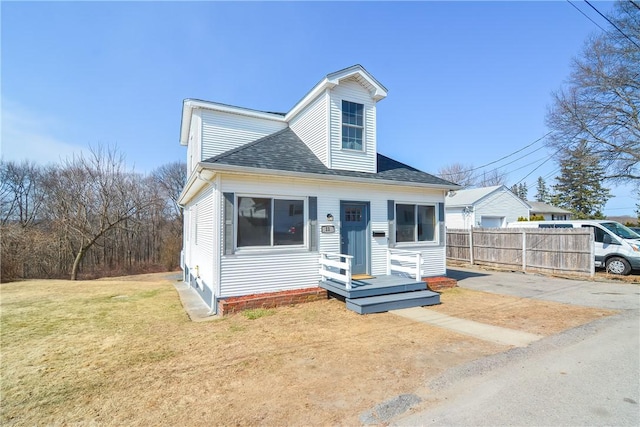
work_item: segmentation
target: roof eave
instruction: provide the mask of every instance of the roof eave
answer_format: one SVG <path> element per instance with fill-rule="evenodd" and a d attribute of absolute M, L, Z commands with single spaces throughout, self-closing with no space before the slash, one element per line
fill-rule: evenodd
<path fill-rule="evenodd" d="M 204 168 L 201 161 L 192 172 L 187 181 L 177 201 L 178 205 L 183 206 L 187 203 L 204 188 L 207 184 L 211 183 L 211 180 L 216 176 L 215 171 Z"/>
<path fill-rule="evenodd" d="M 202 163 L 202 162 L 197 165 L 212 171 L 219 172 L 259 175 L 293 177 L 329 181 L 353 182 L 371 184 L 383 184 L 387 185 L 419 187 L 443 190 L 458 190 L 461 186 L 454 185 L 419 183 L 408 181 L 401 181 L 382 179 L 376 179 L 357 177 L 300 172 L 269 169 L 241 166 L 220 164 Z"/>

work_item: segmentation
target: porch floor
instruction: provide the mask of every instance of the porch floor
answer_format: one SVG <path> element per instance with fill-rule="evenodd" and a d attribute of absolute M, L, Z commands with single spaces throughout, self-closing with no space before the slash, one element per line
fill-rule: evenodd
<path fill-rule="evenodd" d="M 407 278 L 394 275 L 382 275 L 370 278 L 357 280 L 353 279 L 351 283 L 351 289 L 347 290 L 345 284 L 337 281 L 331 280 L 320 281 L 319 286 L 329 291 L 347 298 L 358 298 L 391 294 L 421 290 L 427 290 L 426 282 L 419 282 L 412 278 Z"/>

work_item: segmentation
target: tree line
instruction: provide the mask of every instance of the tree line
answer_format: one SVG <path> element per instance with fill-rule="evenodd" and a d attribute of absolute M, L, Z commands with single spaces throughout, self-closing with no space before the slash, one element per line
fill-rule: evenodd
<path fill-rule="evenodd" d="M 88 154 L 80 154 L 56 164 L 42 166 L 29 161 L 0 161 L 0 186 L 1 278 L 2 282 L 23 278 L 87 278 L 177 269 L 182 243 L 182 212 L 176 201 L 186 181 L 186 164 L 178 162 L 163 165 L 146 176 L 128 169 L 123 155 L 115 149 L 98 147 L 90 150 Z"/>

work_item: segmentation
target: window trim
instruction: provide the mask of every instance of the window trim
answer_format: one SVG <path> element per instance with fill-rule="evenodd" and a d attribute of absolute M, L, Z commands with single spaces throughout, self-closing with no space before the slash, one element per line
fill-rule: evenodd
<path fill-rule="evenodd" d="M 440 224 L 439 211 L 437 202 L 415 202 L 395 201 L 394 206 L 394 238 L 396 247 L 409 246 L 436 246 L 440 244 L 440 234 L 439 230 Z M 434 212 L 433 220 L 434 218 L 433 227 L 433 240 L 424 240 L 402 241 L 397 241 L 398 221 L 398 213 L 397 209 L 398 205 L 410 205 L 414 207 L 414 218 L 415 222 L 414 227 L 414 239 L 417 239 L 418 233 L 418 223 L 417 219 L 418 211 L 418 207 L 432 207 Z"/>
<path fill-rule="evenodd" d="M 309 216 L 308 197 L 302 196 L 272 195 L 249 193 L 236 193 L 234 199 L 234 207 L 233 211 L 234 219 L 234 237 L 233 241 L 234 253 L 238 254 L 254 252 L 274 252 L 285 251 L 293 249 L 308 249 L 309 243 Z M 239 198 L 259 198 L 271 200 L 271 220 L 270 233 L 271 245 L 247 246 L 238 246 L 239 208 Z M 277 245 L 273 244 L 274 240 L 274 213 L 275 205 L 274 200 L 294 200 L 303 202 L 303 222 L 304 226 L 303 235 L 303 243 L 292 245 Z"/>
<path fill-rule="evenodd" d="M 340 136 L 339 140 L 340 142 L 340 150 L 351 152 L 362 153 L 367 153 L 366 146 L 366 105 L 363 103 L 353 101 L 346 99 L 340 99 Z M 354 104 L 362 105 L 362 126 L 347 124 L 343 121 L 344 104 L 346 102 Z M 349 148 L 345 147 L 343 139 L 344 132 L 343 131 L 345 126 L 352 128 L 358 129 L 362 129 L 362 145 L 361 149 Z"/>

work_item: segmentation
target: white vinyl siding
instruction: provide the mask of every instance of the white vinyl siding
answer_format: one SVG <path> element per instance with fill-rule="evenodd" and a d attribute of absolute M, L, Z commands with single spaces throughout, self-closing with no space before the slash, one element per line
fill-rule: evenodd
<path fill-rule="evenodd" d="M 442 191 L 418 188 L 373 184 L 369 185 L 354 183 L 347 185 L 337 182 L 269 177 L 253 177 L 246 175 L 224 175 L 221 179 L 221 192 L 232 192 L 236 194 L 255 194 L 257 189 L 266 197 L 290 198 L 316 196 L 318 205 L 319 251 L 340 252 L 340 201 L 361 201 L 370 203 L 370 231 L 384 231 L 386 237 L 371 237 L 371 274 L 376 275 L 386 275 L 386 260 L 388 244 L 388 229 L 387 206 L 389 199 L 399 199 L 417 204 L 435 205 L 439 202 L 443 202 Z M 221 257 L 221 296 L 225 297 L 313 287 L 318 286 L 318 252 L 311 252 L 306 244 L 304 248 L 267 248 L 263 250 L 248 250 Z M 419 250 L 423 255 L 423 276 L 446 275 L 446 265 L 444 243 L 420 242 L 420 244 L 403 246 L 406 250 Z M 335 233 L 323 234 L 319 232 L 321 225 L 335 225 Z M 332 214 L 334 221 L 327 221 L 327 214 Z M 217 227 L 221 229 L 223 222 L 220 217 Z"/>
<path fill-rule="evenodd" d="M 191 119 L 188 142 L 187 167 L 188 175 L 194 169 L 196 164 L 202 160 L 201 157 L 201 117 L 199 111 L 195 111 Z"/>
<path fill-rule="evenodd" d="M 214 255 L 215 243 L 214 225 L 217 221 L 214 209 L 215 201 L 214 196 L 215 190 L 212 186 L 208 186 L 195 197 L 189 204 L 186 210 L 187 214 L 185 216 L 190 225 L 188 232 L 189 236 L 185 244 L 185 262 L 193 275 L 199 274 L 203 284 L 215 292 L 215 286 L 217 282 L 217 273 L 215 270 Z M 208 305 L 211 302 L 205 301 Z"/>
<path fill-rule="evenodd" d="M 251 117 L 224 112 L 208 110 L 202 110 L 202 161 L 259 139 L 279 131 L 287 127 L 286 123 L 278 121 Z"/>
<path fill-rule="evenodd" d="M 330 168 L 344 170 L 349 170 L 373 173 L 377 172 L 376 153 L 376 110 L 375 103 L 367 90 L 354 79 L 347 79 L 331 90 L 330 112 L 331 132 L 330 138 L 331 160 Z M 363 151 L 342 149 L 342 100 L 363 104 L 364 112 Z"/>
<path fill-rule="evenodd" d="M 326 92 L 320 95 L 301 112 L 291 119 L 289 123 L 290 127 L 298 136 L 325 165 L 328 166 L 327 149 L 327 127 L 326 125 L 328 96 Z"/>
<path fill-rule="evenodd" d="M 518 217 L 524 217 L 528 218 L 529 214 L 529 210 L 520 199 L 512 193 L 505 190 L 494 193 L 489 195 L 477 203 L 474 208 L 475 220 L 474 226 L 480 226 L 482 222 L 483 217 L 501 218 L 501 226 L 505 227 L 508 223 L 517 221 Z M 490 223 L 496 225 L 496 220 Z"/>
<path fill-rule="evenodd" d="M 446 227 L 449 229 L 466 229 L 470 227 L 470 215 L 465 216 L 463 212 L 463 208 L 446 208 Z"/>

